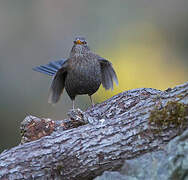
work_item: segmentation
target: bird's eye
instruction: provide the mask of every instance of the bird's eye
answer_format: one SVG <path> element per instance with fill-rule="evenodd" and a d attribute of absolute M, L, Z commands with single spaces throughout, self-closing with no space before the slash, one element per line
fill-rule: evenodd
<path fill-rule="evenodd" d="M 85 41 L 81 42 L 84 44 L 87 44 L 87 42 Z"/>
<path fill-rule="evenodd" d="M 74 44 L 76 44 L 76 41 L 73 41 Z"/>

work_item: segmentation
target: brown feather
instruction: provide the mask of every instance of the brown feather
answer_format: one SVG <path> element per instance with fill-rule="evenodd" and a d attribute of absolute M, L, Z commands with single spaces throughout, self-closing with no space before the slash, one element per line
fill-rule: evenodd
<path fill-rule="evenodd" d="M 67 74 L 66 69 L 64 66 L 62 68 L 58 70 L 53 79 L 52 82 L 50 89 L 49 97 L 48 102 L 54 104 L 58 102 L 62 93 L 63 93 L 64 88 L 65 84 L 65 79 Z"/>
<path fill-rule="evenodd" d="M 100 57 L 98 60 L 100 63 L 101 67 L 102 83 L 103 86 L 106 90 L 111 89 L 113 90 L 113 81 L 115 81 L 115 82 L 118 86 L 118 81 L 117 76 L 113 68 L 111 63 L 107 60 Z"/>

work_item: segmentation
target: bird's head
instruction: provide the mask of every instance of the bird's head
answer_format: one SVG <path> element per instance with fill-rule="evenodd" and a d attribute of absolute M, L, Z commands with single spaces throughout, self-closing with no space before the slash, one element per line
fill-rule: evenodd
<path fill-rule="evenodd" d="M 70 53 L 71 56 L 78 55 L 80 54 L 81 55 L 85 53 L 90 50 L 90 49 L 85 38 L 83 37 L 76 37 L 73 42 L 74 44 Z"/>
<path fill-rule="evenodd" d="M 74 44 L 74 45 L 78 45 L 87 46 L 87 42 L 85 38 L 83 37 L 76 37 L 74 41 L 73 40 Z"/>

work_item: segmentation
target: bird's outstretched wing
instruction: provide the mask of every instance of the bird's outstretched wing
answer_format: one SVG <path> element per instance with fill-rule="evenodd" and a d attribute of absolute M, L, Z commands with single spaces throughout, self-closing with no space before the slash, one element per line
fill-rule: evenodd
<path fill-rule="evenodd" d="M 41 65 L 33 68 L 33 70 L 38 72 L 52 76 L 54 76 L 56 73 L 62 66 L 66 61 L 68 59 L 63 59 L 56 61 L 52 61 L 45 65 Z"/>
<path fill-rule="evenodd" d="M 57 71 L 52 81 L 49 93 L 49 97 L 48 102 L 54 104 L 58 102 L 60 98 L 60 97 L 63 92 L 65 84 L 65 80 L 67 73 L 67 63 L 64 63 L 61 68 Z"/>
<path fill-rule="evenodd" d="M 102 82 L 103 87 L 107 90 L 111 88 L 112 90 L 113 88 L 113 81 L 115 81 L 115 82 L 118 86 L 118 81 L 116 73 L 112 66 L 112 64 L 107 60 L 103 58 L 99 57 L 98 60 L 101 66 Z"/>

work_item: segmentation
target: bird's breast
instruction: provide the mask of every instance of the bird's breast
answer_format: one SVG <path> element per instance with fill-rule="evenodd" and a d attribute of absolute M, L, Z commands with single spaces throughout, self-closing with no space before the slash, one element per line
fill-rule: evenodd
<path fill-rule="evenodd" d="M 75 95 L 75 96 L 79 94 L 90 94 L 90 95 L 96 92 L 99 87 L 101 83 L 101 70 L 100 65 L 97 59 L 94 59 L 90 60 L 86 58 L 81 58 L 83 59 L 78 59 L 71 62 L 70 61 L 69 68 L 65 82 L 65 87 L 69 95 Z"/>

